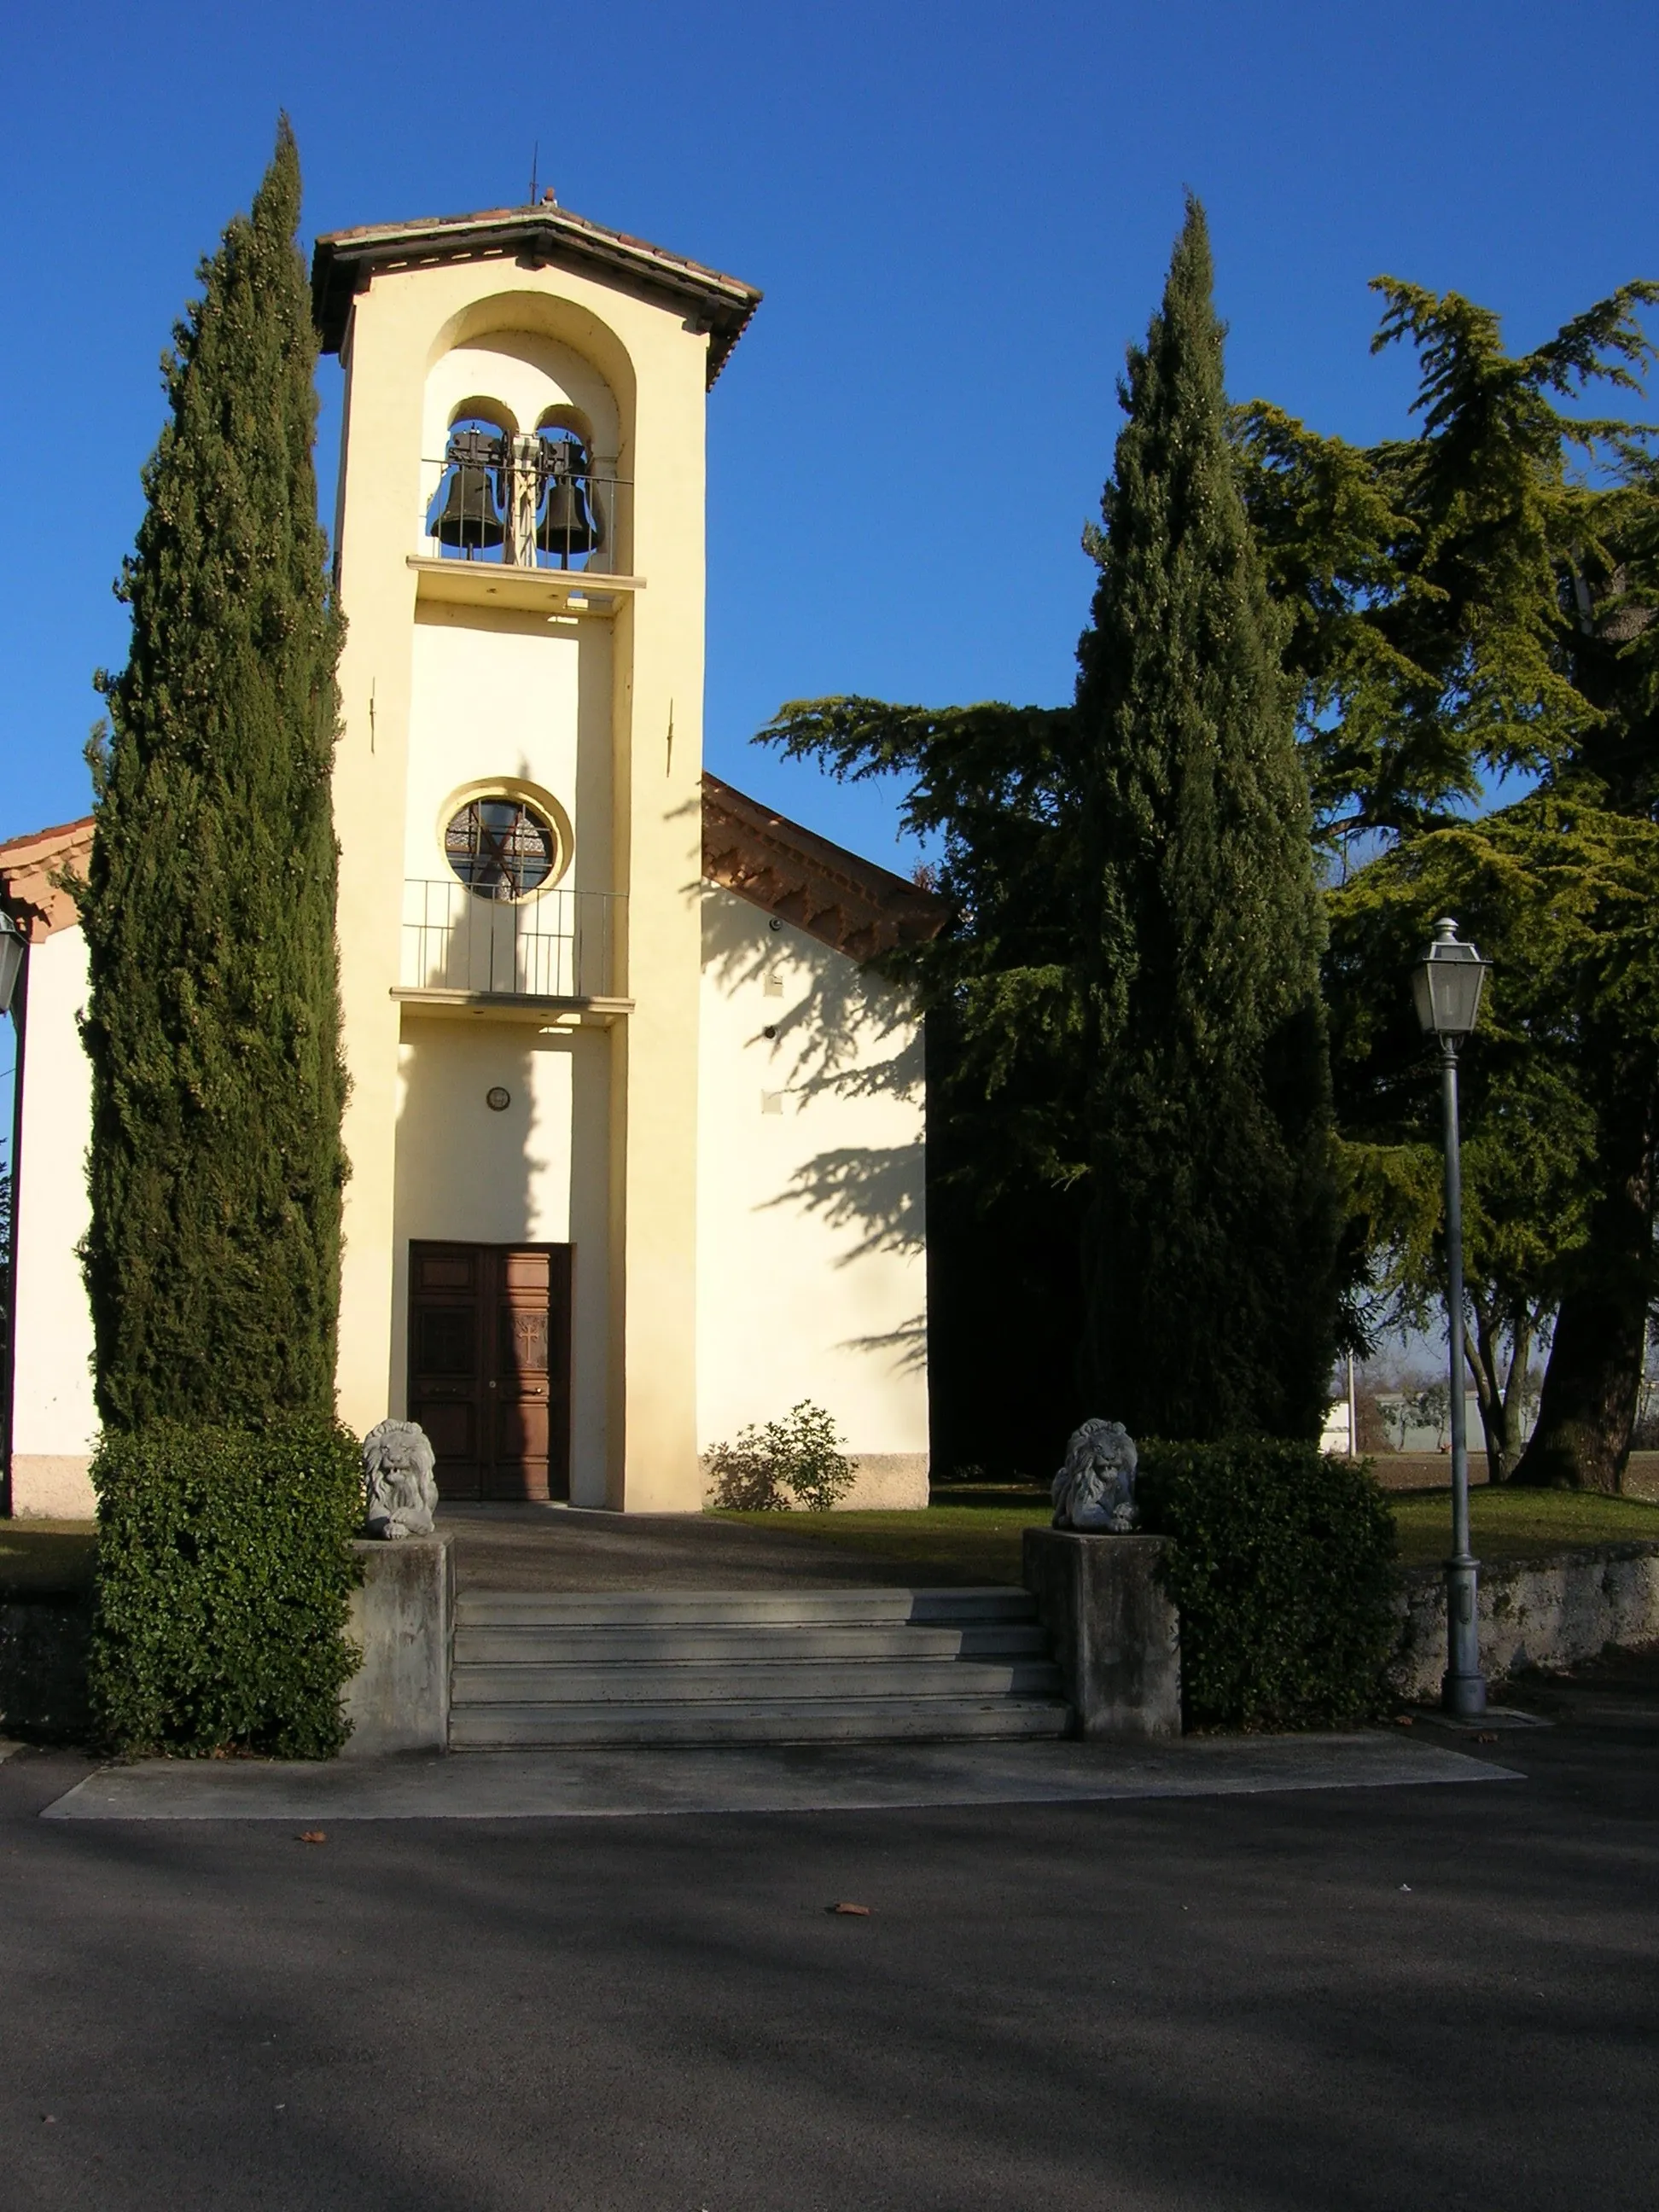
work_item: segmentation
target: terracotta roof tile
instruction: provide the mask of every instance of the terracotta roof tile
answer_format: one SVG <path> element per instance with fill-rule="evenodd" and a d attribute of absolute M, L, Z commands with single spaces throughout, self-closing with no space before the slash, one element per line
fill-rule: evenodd
<path fill-rule="evenodd" d="M 75 823 L 33 832 L 0 844 L 0 903 L 21 926 L 32 943 L 78 921 L 78 912 L 71 895 L 53 883 L 52 878 L 67 870 L 79 872 L 91 855 L 94 822 L 90 816 Z"/>
<path fill-rule="evenodd" d="M 950 908 L 934 895 L 770 810 L 707 772 L 703 778 L 703 871 L 705 878 L 861 962 L 903 945 L 923 942 L 938 934 L 949 919 Z"/>

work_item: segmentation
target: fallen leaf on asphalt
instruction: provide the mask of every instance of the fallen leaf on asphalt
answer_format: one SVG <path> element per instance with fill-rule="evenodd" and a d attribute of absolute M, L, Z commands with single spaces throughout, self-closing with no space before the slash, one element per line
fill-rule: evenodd
<path fill-rule="evenodd" d="M 837 1902 L 828 1909 L 831 1914 L 862 1917 L 870 1917 L 871 1909 L 864 1905 L 848 1902 Z"/>
<path fill-rule="evenodd" d="M 326 1839 L 325 1832 L 319 1830 L 301 1832 L 298 1839 L 307 1844 L 319 1844 L 325 1843 Z"/>

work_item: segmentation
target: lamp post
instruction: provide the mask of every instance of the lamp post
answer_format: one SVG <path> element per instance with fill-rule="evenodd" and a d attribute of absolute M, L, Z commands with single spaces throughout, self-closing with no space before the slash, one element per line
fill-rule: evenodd
<path fill-rule="evenodd" d="M 1421 1028 L 1437 1039 L 1441 1053 L 1445 1185 L 1454 1550 L 1446 1565 L 1449 1663 L 1441 1691 L 1443 1708 L 1457 1717 L 1475 1717 L 1486 1711 L 1486 1686 L 1480 1668 L 1478 1624 L 1478 1563 L 1470 1553 L 1465 1389 L 1463 1386 L 1463 1289 L 1457 1062 L 1461 1046 L 1475 1027 L 1487 966 L 1474 946 L 1458 939 L 1455 921 L 1447 917 L 1436 921 L 1434 939 L 1413 973 L 1413 998 Z"/>

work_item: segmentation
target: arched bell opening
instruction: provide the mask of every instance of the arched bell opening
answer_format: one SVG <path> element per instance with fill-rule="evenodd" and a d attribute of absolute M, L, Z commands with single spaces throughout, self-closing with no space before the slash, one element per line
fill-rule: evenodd
<path fill-rule="evenodd" d="M 518 433 L 507 410 L 469 399 L 454 411 L 448 428 L 437 487 L 426 511 L 426 533 L 436 543 L 441 557 L 501 561 L 508 557 L 513 492 L 511 476 Z"/>
<path fill-rule="evenodd" d="M 575 330 L 534 327 L 543 311 L 559 306 L 528 295 L 496 301 L 447 327 L 429 366 L 423 410 L 421 532 L 427 555 L 556 571 L 619 574 L 631 547 L 632 486 L 625 480 L 623 458 L 631 433 L 626 410 L 600 366 L 581 350 Z"/>

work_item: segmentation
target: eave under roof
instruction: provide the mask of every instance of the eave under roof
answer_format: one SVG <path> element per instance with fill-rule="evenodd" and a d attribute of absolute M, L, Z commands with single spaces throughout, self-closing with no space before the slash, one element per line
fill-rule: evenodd
<path fill-rule="evenodd" d="M 473 259 L 512 258 L 531 267 L 554 266 L 593 276 L 674 306 L 709 333 L 708 384 L 712 386 L 762 299 L 761 291 L 740 281 L 546 203 L 538 205 L 350 229 L 321 235 L 314 245 L 312 274 L 313 316 L 325 351 L 337 352 L 343 340 L 353 299 L 377 273 Z"/>
<path fill-rule="evenodd" d="M 61 928 L 74 926 L 80 918 L 73 895 L 53 879 L 61 874 L 80 875 L 90 857 L 94 824 L 89 817 L 29 833 L 0 844 L 0 905 L 20 924 L 26 937 L 35 943 Z"/>
<path fill-rule="evenodd" d="M 825 945 L 860 962 L 933 939 L 945 927 L 951 914 L 947 903 L 932 893 L 787 818 L 705 770 L 702 779 L 703 877 L 778 918 L 790 921 Z"/>

